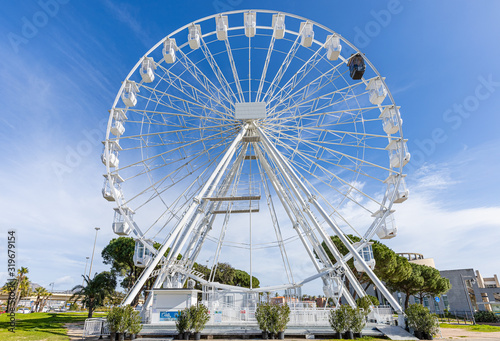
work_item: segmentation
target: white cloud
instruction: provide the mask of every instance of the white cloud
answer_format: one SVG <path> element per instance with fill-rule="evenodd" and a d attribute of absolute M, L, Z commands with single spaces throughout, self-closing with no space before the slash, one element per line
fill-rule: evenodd
<path fill-rule="evenodd" d="M 450 169 L 454 169 L 456 163 L 451 163 L 447 165 L 427 165 L 415 173 L 415 181 L 409 181 L 410 193 L 410 199 L 401 205 L 396 205 L 397 210 L 396 215 L 400 235 L 387 243 L 391 247 L 398 252 L 413 252 L 422 253 L 425 257 L 434 258 L 437 267 L 443 270 L 447 269 L 472 268 L 478 269 L 485 273 L 498 273 L 498 262 L 492 256 L 495 252 L 495 241 L 500 240 L 500 206 L 497 202 L 487 206 L 474 205 L 474 199 L 467 200 L 468 205 L 458 204 L 465 199 L 454 195 L 462 185 L 462 180 L 453 180 L 450 175 Z"/>
<path fill-rule="evenodd" d="M 67 287 L 71 285 L 71 284 L 75 282 L 74 278 L 71 276 L 64 276 L 59 278 L 54 281 L 54 285 L 60 287 Z"/>
<path fill-rule="evenodd" d="M 147 32 L 141 24 L 135 18 L 130 12 L 128 7 L 131 7 L 123 4 L 117 5 L 109 0 L 104 3 L 114 15 L 117 19 L 128 26 L 131 30 L 139 39 L 145 46 L 149 48 L 153 45 Z M 133 10 L 137 11 L 137 8 Z"/>

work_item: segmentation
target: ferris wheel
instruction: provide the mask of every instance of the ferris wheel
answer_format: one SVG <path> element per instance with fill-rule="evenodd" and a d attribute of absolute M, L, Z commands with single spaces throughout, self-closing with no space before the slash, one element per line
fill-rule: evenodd
<path fill-rule="evenodd" d="M 130 71 L 117 94 L 110 113 L 102 161 L 106 166 L 103 198 L 116 203 L 113 230 L 118 235 L 131 235 L 136 239 L 135 264 L 146 268 L 123 303 L 130 303 L 148 278 L 156 277 L 154 287 L 180 287 L 189 278 L 230 291 L 230 286 L 215 282 L 212 274 L 205 278 L 193 268 L 195 262 L 206 263 L 213 273 L 219 262 L 238 252 L 238 260 L 246 260 L 250 276 L 259 274 L 258 252 L 276 252 L 277 258 L 272 261 L 279 265 L 284 275 L 276 277 L 282 282 L 265 287 L 244 289 L 254 291 L 297 288 L 312 280 L 322 280 L 325 294 L 336 299 L 343 297 L 353 306 L 355 301 L 343 284 L 346 277 L 358 295 L 365 296 L 364 290 L 345 262 L 354 257 L 355 268 L 366 273 L 397 312 L 402 309 L 373 272 L 374 263 L 370 238 L 388 239 L 397 236 L 393 203 L 403 203 L 408 196 L 402 168 L 410 159 L 403 136 L 400 112 L 382 76 L 362 52 L 336 32 L 320 24 L 293 14 L 263 10 L 243 10 L 217 14 L 194 21 L 172 32 L 150 49 Z M 299 249 L 308 257 L 312 273 L 299 281 L 292 256 Z M 350 252 L 343 257 L 329 237 L 337 235 Z M 357 236 L 360 241 L 354 244 L 349 235 Z M 154 241 L 162 245 L 158 251 L 153 245 Z"/>

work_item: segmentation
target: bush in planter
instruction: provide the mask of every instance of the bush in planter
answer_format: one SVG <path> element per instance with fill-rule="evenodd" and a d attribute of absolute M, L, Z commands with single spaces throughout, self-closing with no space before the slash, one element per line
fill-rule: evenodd
<path fill-rule="evenodd" d="M 435 317 L 435 315 L 431 314 L 429 310 L 420 304 L 412 304 L 407 308 L 405 312 L 407 316 L 408 326 L 412 328 L 417 332 L 426 334 L 430 336 L 437 333 L 439 325 Z"/>
<path fill-rule="evenodd" d="M 126 333 L 128 329 L 129 321 L 126 310 L 126 308 L 120 307 L 121 311 L 120 312 L 121 318 L 118 323 L 116 332 L 118 336 L 118 341 L 124 340 L 125 333 Z"/>
<path fill-rule="evenodd" d="M 333 330 L 339 335 L 347 331 L 351 324 L 350 320 L 351 316 L 348 309 L 353 309 L 347 305 L 343 305 L 338 308 L 330 311 L 329 320 L 330 325 Z"/>
<path fill-rule="evenodd" d="M 276 325 L 276 330 L 279 334 L 279 338 L 282 339 L 284 338 L 284 329 L 285 331 L 287 325 L 290 320 L 290 309 L 289 307 L 286 303 L 280 306 L 276 306 L 277 314 L 275 323 Z"/>
<path fill-rule="evenodd" d="M 267 327 L 271 338 L 274 338 L 274 335 L 276 335 L 278 331 L 277 324 L 278 326 L 279 312 L 279 305 L 270 304 L 266 307 L 268 307 L 267 311 L 268 315 L 268 323 Z"/>
<path fill-rule="evenodd" d="M 359 334 L 361 336 L 362 331 L 366 324 L 366 319 L 367 315 L 366 311 L 358 307 L 359 308 L 353 309 L 353 311 L 351 317 L 351 324 L 349 329 L 353 331 L 355 334 Z"/>
<path fill-rule="evenodd" d="M 106 318 L 108 323 L 108 327 L 110 331 L 111 336 L 110 334 L 112 340 L 114 340 L 117 332 L 118 333 L 123 332 L 126 328 L 126 324 L 124 310 L 123 308 L 118 306 L 119 307 L 113 307 L 108 314 Z"/>
<path fill-rule="evenodd" d="M 490 322 L 494 323 L 496 322 L 500 322 L 500 320 L 493 312 L 489 311 L 479 311 L 474 314 L 474 318 L 476 322 Z"/>
<path fill-rule="evenodd" d="M 178 332 L 180 340 L 181 339 L 183 339 L 184 333 L 190 328 L 189 313 L 188 309 L 185 309 L 181 311 L 178 311 L 178 314 L 177 319 L 175 323 L 177 332 Z"/>
<path fill-rule="evenodd" d="M 257 306 L 255 313 L 255 317 L 257 321 L 259 328 L 263 333 L 263 337 L 267 338 L 267 333 L 269 330 L 271 315 L 270 317 L 270 312 L 271 308 L 269 303 L 259 303 Z"/>
<path fill-rule="evenodd" d="M 125 309 L 125 317 L 127 320 L 127 330 L 130 335 L 131 333 L 131 340 L 135 339 L 136 335 L 142 330 L 142 320 L 139 312 L 135 310 L 132 306 L 127 306 Z"/>
<path fill-rule="evenodd" d="M 195 339 L 198 340 L 200 339 L 200 334 L 201 330 L 203 330 L 206 324 L 210 319 L 210 317 L 208 309 L 205 305 L 201 304 L 197 305 L 199 306 L 195 306 L 195 308 L 191 310 L 192 324 L 193 328 L 195 332 Z"/>

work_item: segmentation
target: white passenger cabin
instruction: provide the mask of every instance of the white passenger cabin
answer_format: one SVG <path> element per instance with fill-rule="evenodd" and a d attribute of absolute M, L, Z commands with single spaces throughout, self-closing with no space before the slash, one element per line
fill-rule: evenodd
<path fill-rule="evenodd" d="M 108 174 L 103 175 L 105 179 L 102 191 L 103 198 L 109 201 L 115 201 L 115 197 L 111 187 L 115 187 L 115 192 L 118 197 L 122 197 L 121 185 L 120 185 L 123 180 L 118 174 L 115 174 L 111 175 L 112 179 L 111 180 L 108 178 Z"/>
<path fill-rule="evenodd" d="M 377 236 L 381 239 L 391 239 L 396 237 L 398 229 L 396 225 L 393 213 L 394 213 L 394 210 L 391 210 L 384 220 L 380 224 L 377 230 Z M 381 219 L 386 211 L 380 210 L 371 215 Z"/>
<path fill-rule="evenodd" d="M 342 283 L 340 283 L 339 279 L 335 277 L 330 277 L 331 282 L 330 285 L 324 285 L 323 287 L 323 291 L 326 297 L 333 297 L 337 296 L 340 292 L 342 287 Z"/>
<path fill-rule="evenodd" d="M 340 43 L 340 37 L 336 35 L 328 35 L 327 38 L 324 48 L 327 49 L 327 58 L 332 61 L 337 60 L 339 56 L 342 49 L 342 45 Z"/>
<path fill-rule="evenodd" d="M 143 82 L 148 83 L 154 82 L 153 81 L 155 77 L 154 72 L 155 68 L 156 70 L 156 65 L 153 58 L 151 57 L 144 57 L 144 58 L 141 65 L 140 72 Z"/>
<path fill-rule="evenodd" d="M 112 115 L 113 119 L 113 122 L 111 127 L 110 132 L 117 137 L 121 136 L 124 133 L 125 129 L 124 122 L 127 118 L 127 117 L 122 109 L 115 108 L 110 111 Z"/>
<path fill-rule="evenodd" d="M 372 104 L 376 105 L 380 105 L 384 100 L 387 95 L 387 90 L 382 81 L 386 78 L 375 77 L 370 80 L 366 88 L 369 92 L 369 99 Z"/>
<path fill-rule="evenodd" d="M 300 26 L 301 38 L 301 45 L 304 47 L 310 47 L 312 44 L 314 37 L 313 24 L 309 22 L 302 22 Z"/>
<path fill-rule="evenodd" d="M 188 40 L 190 48 L 194 50 L 199 48 L 200 46 L 201 29 L 200 25 L 196 25 L 192 24 L 188 29 L 189 33 L 188 36 Z"/>
<path fill-rule="evenodd" d="M 245 35 L 248 37 L 253 37 L 255 36 L 256 28 L 256 13 L 251 11 L 244 13 L 244 19 Z"/>
<path fill-rule="evenodd" d="M 129 235 L 132 229 L 132 228 L 131 224 L 127 221 L 126 216 L 131 222 L 134 212 L 133 210 L 127 207 L 122 207 L 123 212 L 124 210 L 124 215 L 122 215 L 119 208 L 114 208 L 115 212 L 114 219 L 112 227 L 115 234 L 123 236 L 125 236 Z"/>
<path fill-rule="evenodd" d="M 363 248 L 359 249 L 358 253 L 368 266 L 372 271 L 375 267 L 376 262 L 374 258 L 372 247 L 373 242 L 368 242 Z M 359 263 L 355 257 L 354 258 L 354 265 L 357 271 L 360 272 L 365 272 L 365 270 L 360 262 Z M 353 244 L 353 247 L 358 248 L 359 245 L 361 245 L 361 241 Z"/>
<path fill-rule="evenodd" d="M 110 167 L 112 167 L 117 168 L 119 164 L 118 153 L 118 152 L 122 150 L 117 140 L 109 140 L 108 143 L 109 166 Z M 108 160 L 107 161 L 106 148 L 104 148 L 104 150 L 101 156 L 101 159 L 104 165 L 106 165 Z M 103 144 L 106 144 L 106 141 L 103 141 Z"/>
<path fill-rule="evenodd" d="M 394 197 L 394 203 L 401 203 L 407 200 L 409 196 L 409 191 L 406 185 L 405 179 L 406 175 L 402 175 L 401 179 L 400 180 L 399 185 Z M 383 181 L 388 184 L 388 193 L 390 196 L 395 187 L 400 176 L 399 174 L 391 174 L 388 178 Z"/>
<path fill-rule="evenodd" d="M 275 39 L 280 39 L 284 38 L 285 30 L 285 15 L 280 13 L 278 14 L 274 14 L 272 19 L 273 35 Z"/>
<path fill-rule="evenodd" d="M 229 17 L 220 15 L 221 16 L 216 17 L 216 25 L 217 39 L 220 40 L 226 40 L 227 38 L 228 22 L 228 18 Z"/>
<path fill-rule="evenodd" d="M 406 165 L 409 161 L 411 156 L 407 149 L 406 142 L 408 140 L 394 139 L 388 145 L 385 149 L 389 151 L 390 165 L 391 168 L 398 168 Z M 402 160 L 400 159 L 402 155 Z"/>
<path fill-rule="evenodd" d="M 135 266 L 143 268 L 148 266 L 151 262 L 153 260 L 154 254 L 145 246 L 145 242 L 152 246 L 153 245 L 152 241 L 148 240 L 136 240 L 135 243 L 135 247 L 133 259 Z"/>
<path fill-rule="evenodd" d="M 395 107 L 394 105 L 390 106 L 389 106 L 384 109 L 379 117 L 380 118 L 382 119 L 382 123 L 384 131 L 389 135 L 397 133 L 399 130 L 400 125 L 399 120 L 399 107 Z"/>
<path fill-rule="evenodd" d="M 122 100 L 126 106 L 131 107 L 135 106 L 137 103 L 137 99 L 136 95 L 139 91 L 137 85 L 134 81 L 126 80 L 126 82 L 123 90 L 121 96 Z"/>
<path fill-rule="evenodd" d="M 164 59 L 166 63 L 170 64 L 174 63 L 176 59 L 175 52 L 177 49 L 176 43 L 175 39 L 173 39 L 167 38 L 164 42 L 164 47 L 162 51 Z"/>

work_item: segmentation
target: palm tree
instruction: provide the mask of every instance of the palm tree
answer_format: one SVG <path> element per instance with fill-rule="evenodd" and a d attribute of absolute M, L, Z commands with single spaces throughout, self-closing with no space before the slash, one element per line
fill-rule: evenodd
<path fill-rule="evenodd" d="M 46 299 L 52 295 L 52 294 L 43 287 L 37 287 L 35 290 L 36 297 L 35 306 L 34 312 L 41 312 L 43 309 L 45 305 Z"/>
<path fill-rule="evenodd" d="M 42 287 L 37 287 L 35 290 L 36 299 L 35 302 L 35 307 L 34 311 L 37 312 L 39 312 L 39 308 L 44 291 L 46 291 L 46 289 Z"/>
<path fill-rule="evenodd" d="M 84 285 L 78 285 L 73 288 L 72 291 L 77 291 L 71 296 L 70 301 L 74 299 L 74 303 L 81 298 L 82 303 L 88 308 L 88 318 L 91 318 L 93 313 L 96 308 L 104 305 L 105 298 L 112 296 L 117 283 L 114 274 L 107 272 L 102 272 L 95 275 L 93 279 L 88 276 L 83 275 L 84 281 Z"/>
<path fill-rule="evenodd" d="M 42 312 L 44 307 L 45 307 L 47 299 L 51 296 L 52 296 L 52 293 L 46 290 L 43 293 L 41 304 L 39 308 L 39 312 Z"/>
<path fill-rule="evenodd" d="M 15 295 L 15 303 L 14 307 L 17 307 L 22 297 L 25 297 L 30 295 L 31 291 L 30 283 L 28 277 L 25 275 L 30 272 L 29 271 L 27 267 L 21 267 L 21 268 L 17 270 L 17 276 L 15 280 L 16 282 Z"/>

